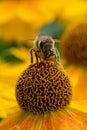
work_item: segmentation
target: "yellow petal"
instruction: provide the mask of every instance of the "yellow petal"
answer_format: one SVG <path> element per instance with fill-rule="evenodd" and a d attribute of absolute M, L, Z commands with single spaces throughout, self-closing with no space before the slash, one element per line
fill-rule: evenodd
<path fill-rule="evenodd" d="M 27 65 L 28 64 L 29 66 L 30 62 L 30 54 L 29 50 L 26 49 L 22 47 L 17 49 L 15 48 L 11 48 L 11 53 L 15 55 L 17 57 L 21 59 L 26 61 L 27 62 L 28 61 Z M 32 44 L 32 46 L 33 46 L 33 45 Z"/>
<path fill-rule="evenodd" d="M 80 100 L 78 101 L 82 100 L 86 100 L 87 98 L 87 70 L 85 69 L 81 69 L 81 71 L 79 75 L 79 78 L 77 86 L 76 84 L 75 94 L 76 100 Z"/>
<path fill-rule="evenodd" d="M 0 27 L 0 37 L 7 41 L 14 40 L 14 41 L 18 41 L 20 44 L 21 40 L 23 42 L 24 40 L 24 43 L 26 39 L 33 37 L 36 35 L 36 30 L 37 29 L 33 28 L 33 24 L 31 25 L 25 22 L 17 17 L 14 17 L 14 18 L 10 20 L 11 21 L 4 23 L 6 24 L 1 24 Z"/>
<path fill-rule="evenodd" d="M 62 16 L 63 18 L 73 21 L 71 20 L 75 21 L 79 19 L 80 21 L 82 17 L 83 19 L 86 15 L 87 11 L 87 5 L 86 1 L 82 1 L 78 0 L 80 1 L 65 1 L 63 10 L 62 11 Z M 78 7 L 80 8 L 77 8 Z"/>
<path fill-rule="evenodd" d="M 87 130 L 87 121 L 85 121 L 82 127 L 82 130 Z"/>
<path fill-rule="evenodd" d="M 51 117 L 51 121 L 52 119 L 53 125 L 55 130 L 66 130 L 67 126 L 65 119 L 63 117 L 62 118 L 60 114 L 56 112 L 52 112 L 51 115 L 52 113 Z"/>
<path fill-rule="evenodd" d="M 0 25 L 2 23 L 6 23 L 7 22 L 16 16 L 15 15 L 15 14 L 17 6 L 17 1 L 0 1 Z"/>
<path fill-rule="evenodd" d="M 24 114 L 24 113 L 19 110 L 19 111 L 14 114 L 13 115 L 12 117 L 6 120 L 1 124 L 0 123 L 0 128 L 1 130 L 5 130 L 10 128 L 16 125 L 19 120 L 23 120 Z M 26 115 L 25 114 L 25 116 L 26 116 Z"/>
<path fill-rule="evenodd" d="M 87 69 L 86 68 L 82 68 L 81 66 L 81 68 L 77 66 L 72 65 L 72 66 L 67 67 L 66 70 L 68 73 L 71 79 L 72 84 L 73 88 L 73 96 L 72 100 L 82 102 L 80 101 L 87 100 Z"/>
<path fill-rule="evenodd" d="M 39 123 L 40 118 L 39 117 L 41 116 L 35 116 L 31 114 L 26 112 L 26 113 L 20 110 L 18 111 L 14 114 L 13 115 L 13 116 L 8 119 L 4 121 L 0 124 L 0 129 L 4 130 L 9 129 L 18 128 L 24 130 L 39 130 L 39 126 L 37 125 L 40 125 L 40 121 Z"/>
<path fill-rule="evenodd" d="M 24 21 L 29 22 L 27 23 L 32 23 L 33 27 L 38 27 L 38 28 L 48 22 L 53 21 L 51 20 L 55 19 L 56 15 L 56 12 L 57 14 L 61 6 L 59 5 L 61 5 L 60 2 L 59 2 L 56 0 L 54 3 L 54 0 L 50 0 L 46 1 L 46 0 L 43 1 L 39 0 L 34 1 L 30 1 L 24 0 L 26 1 L 20 1 L 20 2 L 17 12 L 18 17 Z"/>
<path fill-rule="evenodd" d="M 39 130 L 53 130 L 53 126 L 51 120 L 50 114 L 47 114 L 46 116 L 45 114 L 42 120 L 42 122 L 41 129 Z"/>
<path fill-rule="evenodd" d="M 87 113 L 87 100 L 80 100 L 82 101 L 77 102 L 79 101 L 72 101 L 71 103 L 71 107 L 72 107 L 83 112 Z"/>

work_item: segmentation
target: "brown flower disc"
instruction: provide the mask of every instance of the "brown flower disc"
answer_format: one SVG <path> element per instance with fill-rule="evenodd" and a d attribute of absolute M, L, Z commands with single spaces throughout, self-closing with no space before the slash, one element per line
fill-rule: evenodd
<path fill-rule="evenodd" d="M 65 33 L 63 38 L 62 39 L 62 48 L 63 54 L 66 59 L 68 63 L 82 65 L 87 65 L 87 22 L 82 22 L 80 23 L 79 23 L 71 28 Z"/>
<path fill-rule="evenodd" d="M 46 61 L 44 61 L 37 64 L 37 63 L 34 64 L 29 66 L 22 74 L 17 82 L 16 89 L 16 98 L 19 105 L 23 110 L 34 113 L 38 113 L 56 110 L 59 109 L 64 109 L 70 103 L 72 95 L 72 88 L 70 83 L 69 78 L 62 68 L 54 65 L 54 64 L 51 63 Z"/>

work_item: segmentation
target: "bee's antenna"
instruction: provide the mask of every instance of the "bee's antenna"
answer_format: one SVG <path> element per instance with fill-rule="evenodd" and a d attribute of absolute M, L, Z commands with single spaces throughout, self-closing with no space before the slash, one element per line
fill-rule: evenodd
<path fill-rule="evenodd" d="M 54 41 L 60 43 L 61 41 L 62 40 L 54 39 Z"/>

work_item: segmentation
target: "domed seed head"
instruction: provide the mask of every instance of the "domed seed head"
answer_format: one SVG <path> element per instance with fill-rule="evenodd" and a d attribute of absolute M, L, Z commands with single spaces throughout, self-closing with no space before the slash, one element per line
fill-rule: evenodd
<path fill-rule="evenodd" d="M 16 86 L 16 98 L 19 105 L 23 110 L 33 113 L 43 113 L 49 111 L 57 110 L 66 108 L 69 104 L 71 100 L 72 94 L 72 89 L 69 78 L 62 68 L 58 67 L 51 63 L 46 61 L 42 61 L 44 62 L 36 63 L 34 64 L 29 66 L 22 74 L 19 79 Z"/>

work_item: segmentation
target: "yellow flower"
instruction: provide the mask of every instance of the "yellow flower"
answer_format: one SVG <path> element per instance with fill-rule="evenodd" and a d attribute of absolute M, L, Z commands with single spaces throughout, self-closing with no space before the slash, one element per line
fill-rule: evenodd
<path fill-rule="evenodd" d="M 53 21 L 57 18 L 60 20 L 62 19 L 64 20 L 71 21 L 79 19 L 84 19 L 82 18 L 86 17 L 87 12 L 86 1 L 76 0 L 71 1 L 67 0 L 60 0 L 62 1 L 54 0 L 43 0 L 45 1 L 37 0 L 32 1 L 30 0 L 19 0 L 21 1 L 13 0 L 2 0 L 4 1 L 0 1 L 0 37 L 7 40 L 14 40 L 23 41 L 29 37 L 35 36 L 38 30 L 39 29 L 44 25 L 49 23 Z M 79 8 L 76 7 L 78 6 Z"/>
<path fill-rule="evenodd" d="M 87 105 L 74 98 L 72 94 L 76 89 L 72 87 L 69 77 L 61 66 L 56 66 L 52 63 L 49 61 L 45 61 L 33 64 L 34 65 L 29 65 L 29 66 L 22 74 L 19 78 L 16 87 L 12 87 L 16 81 L 20 71 L 24 70 L 24 66 L 26 66 L 30 63 L 27 56 L 26 55 L 26 51 L 22 48 L 20 48 L 20 51 L 13 48 L 12 49 L 13 54 L 22 58 L 26 60 L 26 62 L 21 65 L 16 64 L 12 66 L 12 67 L 6 64 L 2 65 L 1 63 L 1 78 L 2 78 L 0 83 L 1 94 L 0 99 L 1 105 L 0 107 L 2 116 L 6 117 L 7 115 L 3 115 L 6 114 L 4 111 L 7 110 L 8 117 L 8 119 L 7 119 L 0 124 L 0 129 L 3 130 L 11 130 L 15 129 L 28 130 L 72 130 L 74 129 L 79 130 L 86 130 L 87 128 Z M 77 82 L 73 76 L 72 79 L 75 85 Z M 4 86 L 4 82 L 6 82 L 5 84 L 5 91 L 1 86 Z M 10 83 L 13 78 L 13 85 L 9 84 Z M 20 52 L 24 51 L 24 55 Z M 4 79 L 4 75 L 7 79 L 8 76 L 7 80 Z M 5 68 L 9 67 L 9 69 L 8 70 Z M 12 97 L 11 99 L 10 94 L 10 92 Z M 15 98 L 15 94 L 16 96 L 16 101 Z M 5 105 L 5 101 L 6 99 L 6 103 Z M 9 83 L 7 83 L 8 80 Z"/>
<path fill-rule="evenodd" d="M 0 20 L 0 24 L 5 23 L 14 18 L 15 16 L 15 10 L 17 7 L 17 1 L 8 1 L 10 0 L 7 1 L 3 0 L 5 1 L 0 1 L 0 16 L 1 14 Z"/>
<path fill-rule="evenodd" d="M 66 70 L 70 76 L 71 78 L 72 83 L 74 87 L 73 90 L 74 88 L 73 99 L 74 100 L 79 101 L 81 103 L 82 101 L 82 104 L 87 105 L 87 92 L 86 94 L 87 90 L 87 81 L 86 83 L 87 79 L 87 69 L 83 67 L 79 67 L 74 65 L 70 65 L 72 66 L 66 68 Z"/>
<path fill-rule="evenodd" d="M 58 11 L 59 7 L 60 8 L 59 4 L 60 3 L 56 4 L 57 0 L 54 3 L 54 0 L 43 0 L 45 1 L 38 0 L 34 1 L 28 0 L 22 0 L 18 1 L 12 0 L 3 0 L 5 1 L 0 1 L 0 15 L 1 13 L 0 22 L 0 37 L 4 39 L 9 40 L 23 41 L 27 39 L 28 37 L 32 37 L 32 36 L 36 35 L 37 30 L 43 25 L 49 22 L 51 22 L 55 19 L 56 15 L 56 10 Z"/>
<path fill-rule="evenodd" d="M 28 130 L 74 130 L 86 130 L 87 128 L 87 111 L 81 112 L 81 108 L 77 108 L 81 105 L 77 104 L 77 105 L 71 101 L 72 96 L 72 87 L 68 76 L 65 72 L 61 66 L 56 67 L 53 63 L 46 61 L 42 61 L 44 62 L 36 63 L 34 64 L 29 66 L 22 74 L 19 78 L 17 83 L 16 86 L 16 91 L 15 93 L 17 101 L 19 105 L 12 108 L 17 112 L 15 113 L 8 119 L 4 121 L 0 124 L 0 129 L 3 130 L 11 130 L 15 129 Z M 71 102 L 71 106 L 70 103 L 70 101 Z"/>
<path fill-rule="evenodd" d="M 30 37 L 32 37 L 36 35 L 36 30 L 37 29 L 33 28 L 33 24 L 32 26 L 29 24 L 17 18 L 15 18 L 13 19 L 8 22 L 4 24 L 1 24 L 0 27 L 0 37 L 5 40 L 8 41 L 14 40 L 15 41 L 20 43 L 20 41 L 25 42 L 25 40 L 26 40 Z"/>
<path fill-rule="evenodd" d="M 54 19 L 56 14 L 55 13 L 56 9 L 57 10 L 57 12 L 60 7 L 60 5 L 59 7 L 60 3 L 58 4 L 55 4 L 59 2 L 56 0 L 55 2 L 52 0 L 47 0 L 49 1 L 43 0 L 45 1 L 38 0 L 34 1 L 36 0 L 33 1 L 29 0 L 22 0 L 18 1 L 12 0 L 14 1 L 8 1 L 10 0 L 6 1 L 5 0 L 0 2 L 0 7 L 1 7 L 0 9 L 1 15 L 0 19 L 0 23 L 5 23 L 11 20 L 12 19 L 17 17 L 22 20 L 26 22 L 31 24 L 31 23 L 35 25 L 33 26 L 42 25 L 44 23 L 48 22 L 52 20 L 53 20 L 53 17 Z"/>
<path fill-rule="evenodd" d="M 74 99 L 83 103 L 84 100 L 84 104 L 86 104 L 87 98 L 87 70 L 86 65 L 87 67 L 87 20 L 85 21 L 81 21 L 77 23 L 67 31 L 64 35 L 62 39 L 63 45 L 62 43 L 62 48 L 65 59 L 66 57 L 66 62 L 72 66 L 66 67 L 66 69 L 69 74 L 71 78 L 73 83 L 74 83 L 73 85 L 75 90 L 74 91 Z M 73 82 L 73 79 L 75 79 L 75 82 Z"/>
<path fill-rule="evenodd" d="M 62 13 L 60 14 L 60 18 L 65 20 L 69 20 L 68 21 L 73 23 L 75 21 L 81 20 L 85 18 L 86 18 L 87 11 L 87 7 L 85 6 L 87 6 L 87 2 L 86 1 L 78 0 L 69 1 L 69 0 L 66 1 L 64 0 L 62 6 L 62 10 L 61 8 Z M 77 8 L 78 7 L 80 8 Z"/>
<path fill-rule="evenodd" d="M 4 118 L 8 117 L 6 116 L 12 113 L 12 111 L 15 111 L 12 109 L 8 109 L 11 108 L 17 104 L 15 98 L 14 93 L 15 89 L 14 87 L 16 82 L 18 78 L 18 76 L 21 72 L 21 70 L 22 72 L 25 65 L 26 67 L 26 63 L 24 63 L 20 65 L 16 64 L 12 66 L 13 65 L 9 65 L 5 63 L 0 63 L 0 71 L 1 69 L 0 78 L 0 92 L 1 90 L 0 97 L 0 103 L 1 101 L 0 108 L 0 117 Z"/>
<path fill-rule="evenodd" d="M 76 64 L 80 65 L 83 64 L 81 65 L 86 65 L 87 63 L 87 52 L 86 54 L 87 50 L 87 43 L 86 45 L 87 41 L 87 22 L 85 21 L 78 23 L 71 28 L 65 33 L 63 38 L 62 41 L 63 42 L 62 47 L 63 53 L 68 63 Z"/>
<path fill-rule="evenodd" d="M 0 13 L 1 11 L 0 23 L 5 23 L 13 19 L 14 18 L 18 17 L 19 19 L 31 24 L 32 22 L 33 26 L 38 26 L 39 24 L 39 27 L 45 23 L 49 22 L 53 20 L 60 15 L 57 14 L 61 14 L 61 17 L 68 19 L 69 19 L 73 20 L 71 19 L 78 17 L 78 18 L 80 17 L 81 19 L 81 16 L 85 16 L 85 15 L 87 12 L 86 5 L 86 1 L 76 0 L 71 1 L 67 0 L 66 1 L 64 0 L 59 1 L 55 0 L 54 2 L 54 0 L 50 0 L 46 1 L 46 0 L 43 1 L 39 0 L 33 1 L 29 0 L 25 0 L 15 1 L 16 0 L 10 1 L 11 0 L 5 1 L 5 0 L 0 2 Z M 79 6 L 79 9 L 77 9 L 77 6 Z M 62 10 L 62 14 L 60 13 Z"/>
<path fill-rule="evenodd" d="M 15 85 L 18 78 L 18 75 L 23 71 L 25 67 L 27 67 L 28 64 L 30 64 L 29 56 L 30 57 L 29 53 L 26 49 L 22 48 L 17 49 L 13 48 L 11 48 L 11 50 L 12 54 L 13 54 L 19 58 L 19 56 L 21 60 L 22 58 L 25 62 L 17 64 L 18 63 L 13 64 L 9 64 L 0 60 L 0 92 L 1 90 L 0 97 L 0 103 L 1 101 L 0 108 L 0 117 L 5 118 L 15 110 L 12 109 L 8 109 L 13 107 L 17 104 L 15 98 L 14 94 L 15 90 Z"/>

